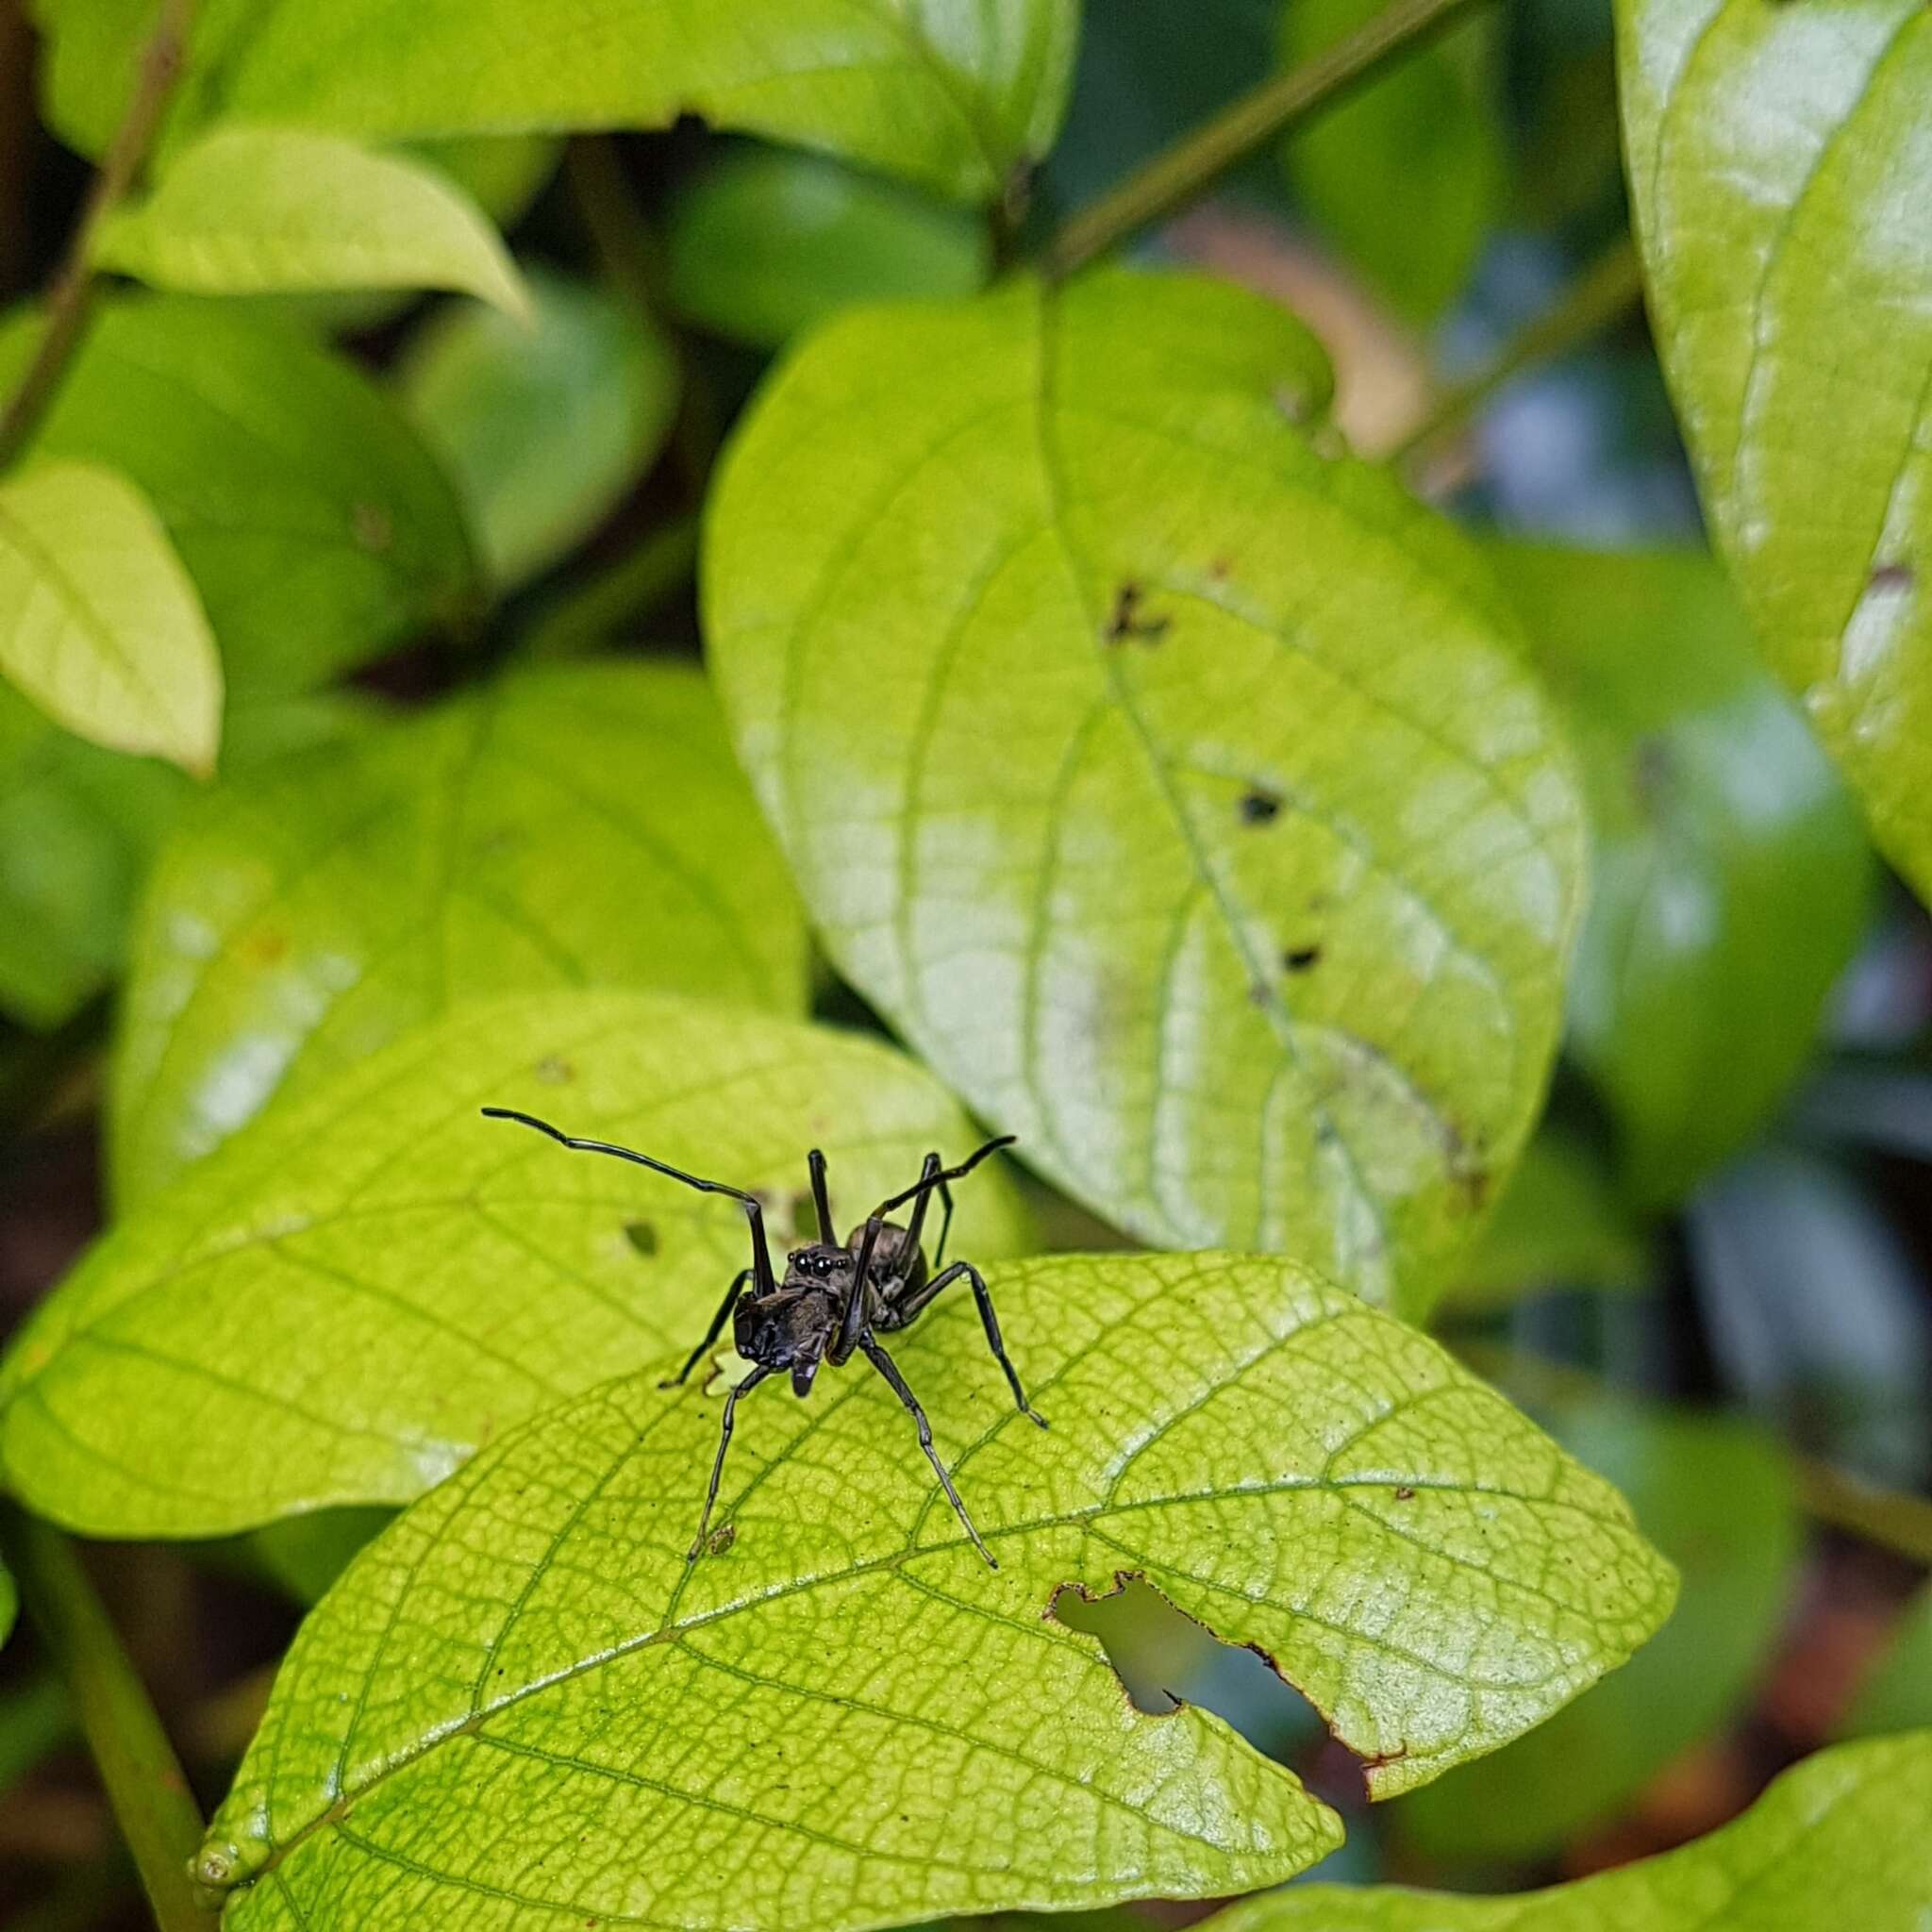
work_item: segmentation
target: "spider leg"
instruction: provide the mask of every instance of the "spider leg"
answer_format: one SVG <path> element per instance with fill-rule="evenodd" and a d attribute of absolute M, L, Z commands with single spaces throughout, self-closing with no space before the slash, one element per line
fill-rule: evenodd
<path fill-rule="evenodd" d="M 1016 1141 L 1018 1136 L 1007 1135 L 990 1140 L 954 1168 L 933 1171 L 930 1161 L 918 1182 L 880 1204 L 874 1211 L 881 1218 L 920 1196 L 928 1190 L 963 1177 L 991 1154 Z"/>
<path fill-rule="evenodd" d="M 958 1518 L 976 1549 L 991 1569 L 1000 1567 L 979 1535 L 936 1450 L 926 1415 L 890 1356 L 869 1334 L 859 1338 L 858 1346 L 914 1418 L 922 1447 Z"/>
<path fill-rule="evenodd" d="M 688 1563 L 695 1562 L 704 1548 L 719 1490 L 723 1469 L 734 1427 L 736 1407 L 740 1398 L 768 1377 L 771 1372 L 759 1366 L 730 1391 L 724 1407 L 720 1438 L 703 1512 L 697 1533 L 687 1557 Z"/>
<path fill-rule="evenodd" d="M 570 1136 L 537 1117 L 510 1108 L 486 1107 L 480 1110 L 486 1118 L 507 1120 L 528 1126 L 572 1150 L 603 1154 L 639 1164 L 703 1192 L 721 1194 L 737 1200 L 745 1209 L 751 1226 L 753 1252 L 753 1279 L 760 1295 L 772 1292 L 775 1285 L 759 1200 L 751 1193 L 724 1184 L 695 1176 L 634 1150 L 602 1141 Z"/>
<path fill-rule="evenodd" d="M 667 1389 L 684 1384 L 701 1357 L 717 1341 L 741 1291 L 754 1272 L 748 1268 L 740 1272 L 731 1281 L 705 1336 L 675 1377 L 660 1381 L 659 1389 Z"/>
<path fill-rule="evenodd" d="M 856 1346 L 862 1345 L 864 1332 L 868 1326 L 866 1291 L 871 1262 L 877 1238 L 884 1224 L 880 1216 L 875 1214 L 868 1219 L 856 1257 L 853 1276 L 838 1332 L 826 1356 L 834 1366 L 841 1366 L 849 1357 Z"/>
<path fill-rule="evenodd" d="M 935 1188 L 944 1191 L 944 1183 L 941 1174 L 941 1158 L 936 1150 L 928 1153 L 924 1160 L 911 1217 L 908 1224 L 905 1253 L 909 1256 L 918 1252 L 932 1192 Z"/>
<path fill-rule="evenodd" d="M 961 1259 L 893 1303 L 880 1324 L 891 1332 L 906 1326 L 944 1289 L 962 1277 L 971 1284 L 991 1351 L 1003 1369 L 1019 1410 L 1043 1428 L 1049 1424 L 1026 1401 L 1020 1378 L 1007 1352 L 989 1289 L 976 1267 Z"/>
<path fill-rule="evenodd" d="M 832 1216 L 827 1187 L 827 1159 L 821 1150 L 813 1148 L 808 1156 L 811 1188 L 821 1242 L 834 1247 L 839 1243 Z"/>

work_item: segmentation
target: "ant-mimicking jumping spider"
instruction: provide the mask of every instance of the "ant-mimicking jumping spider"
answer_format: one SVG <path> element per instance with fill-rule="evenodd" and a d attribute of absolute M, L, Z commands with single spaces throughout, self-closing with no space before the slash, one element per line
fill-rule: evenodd
<path fill-rule="evenodd" d="M 813 1148 L 808 1161 L 820 1240 L 789 1252 L 783 1281 L 774 1278 L 759 1199 L 748 1191 L 693 1175 L 627 1147 L 573 1136 L 525 1112 L 491 1107 L 482 1114 L 525 1124 L 574 1150 L 599 1153 L 635 1162 L 703 1192 L 726 1195 L 742 1205 L 750 1224 L 753 1262 L 733 1278 L 702 1341 L 665 1389 L 682 1385 L 731 1319 L 736 1350 L 756 1366 L 725 1397 L 719 1442 L 701 1521 L 687 1560 L 694 1562 L 705 1548 L 740 1398 L 774 1374 L 788 1372 L 796 1396 L 807 1396 L 822 1365 L 842 1366 L 855 1351 L 864 1355 L 913 1417 L 923 1450 L 973 1543 L 990 1566 L 997 1569 L 937 1452 L 925 1413 L 876 1336 L 906 1328 L 946 1287 L 962 1278 L 972 1286 L 991 1351 L 1003 1369 L 1019 1410 L 1043 1428 L 1046 1420 L 1031 1407 L 1006 1350 L 989 1290 L 980 1273 L 967 1260 L 942 1266 L 954 1205 L 949 1187 L 1015 1136 L 991 1139 L 953 1169 L 942 1168 L 937 1151 L 927 1154 L 919 1182 L 885 1201 L 840 1244 L 831 1214 L 825 1156 Z M 943 1207 L 932 1274 L 920 1242 L 930 1196 L 936 1191 Z M 885 1218 L 910 1202 L 913 1213 L 905 1226 Z"/>

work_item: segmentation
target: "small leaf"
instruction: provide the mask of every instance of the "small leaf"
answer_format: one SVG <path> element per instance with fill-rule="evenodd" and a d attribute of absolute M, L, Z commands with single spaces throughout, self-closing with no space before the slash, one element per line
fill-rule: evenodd
<path fill-rule="evenodd" d="M 146 198 L 115 210 L 102 227 L 97 255 L 102 265 L 186 294 L 237 294 L 365 289 L 446 289 L 470 292 L 517 318 L 528 318 L 528 304 L 514 264 L 488 218 L 445 177 L 413 159 L 376 153 L 346 139 L 289 129 L 221 127 L 177 155 Z"/>
<path fill-rule="evenodd" d="M 660 1390 L 656 1367 L 542 1417 L 473 1463 L 370 1546 L 302 1631 L 202 1859 L 203 1875 L 257 1880 L 226 1908 L 230 1930 L 464 1924 L 486 1891 L 501 1932 L 578 1916 L 704 1927 L 857 1928 L 945 1914 L 1216 1894 L 1285 1879 L 1338 1842 L 1338 1822 L 1296 1780 L 1195 1709 L 1154 1721 L 1129 1707 L 1097 1643 L 1051 1616 L 1056 1593 L 1137 1573 L 1228 1639 L 1260 1643 L 1369 1764 L 1371 1789 L 1387 1797 L 1520 1732 L 1625 1657 L 1668 1611 L 1674 1582 L 1616 1496 L 1425 1339 L 1287 1261 L 1203 1256 L 1045 1257 L 992 1273 L 1006 1339 L 1054 1425 L 1043 1433 L 1014 1413 L 968 1296 L 942 1302 L 893 1347 L 1001 1568 L 986 1568 L 937 1491 L 902 1407 L 861 1360 L 823 1377 L 811 1404 L 754 1396 L 740 1416 L 716 1521 L 736 1530 L 723 1553 L 685 1561 L 719 1426 L 716 1391 Z"/>
<path fill-rule="evenodd" d="M 1932 265 L 1917 212 L 1932 201 L 1932 144 L 1924 140 L 1925 98 L 1932 84 L 1932 17 L 1919 0 L 1831 0 L 1788 8 L 1748 0 L 1619 0 L 1619 60 L 1630 180 L 1654 321 L 1708 517 L 1738 577 L 1748 614 L 1774 669 L 1798 697 L 1862 803 L 1878 844 L 1924 898 L 1932 899 Z"/>
<path fill-rule="evenodd" d="M 1611 1402 L 1572 1400 L 1534 1409 L 1566 1449 L 1625 1495 L 1643 1532 L 1679 1570 L 1683 1584 L 1673 1618 L 1636 1657 L 1541 1726 L 1488 1758 L 1457 1769 L 1402 1807 L 1401 1823 L 1427 1853 L 1476 1859 L 1524 1858 L 1568 1842 L 1614 1813 L 1680 1753 L 1709 1737 L 1734 1716 L 1768 1662 L 1792 1602 L 1802 1540 L 1789 1457 L 1773 1436 L 1730 1418 Z"/>
<path fill-rule="evenodd" d="M 1568 1050 L 1607 1096 L 1620 1127 L 1624 1168 L 1635 1196 L 1655 1207 L 1679 1199 L 1760 1129 L 1809 1057 L 1827 994 L 1857 947 L 1871 906 L 1874 867 L 1857 814 L 1801 717 L 1763 669 L 1737 600 L 1716 564 L 1693 552 L 1607 555 L 1497 543 L 1488 553 L 1534 641 L 1534 654 L 1581 755 L 1595 842 L 1591 898 L 1570 989 Z"/>
<path fill-rule="evenodd" d="M 566 17 L 521 0 L 419 0 L 399 13 L 391 0 L 254 0 L 256 4 L 201 8 L 170 126 L 172 139 L 220 117 L 315 127 L 380 140 L 474 133 L 667 125 L 681 115 L 833 151 L 969 199 L 991 200 L 1050 145 L 1069 91 L 1078 17 L 1077 0 L 957 0 L 911 8 L 896 0 L 577 0 Z M 75 145 L 98 152 L 118 124 L 151 10 L 144 0 L 36 0 L 35 15 L 53 46 L 45 83 L 50 122 Z"/>
<path fill-rule="evenodd" d="M 34 447 L 45 455 L 101 464 L 125 474 L 153 503 L 197 587 L 221 647 L 230 692 L 250 695 L 304 690 L 379 655 L 412 627 L 447 619 L 474 593 L 474 568 L 456 499 L 433 459 L 389 402 L 343 358 L 231 304 L 152 297 L 104 304 L 41 429 Z M 0 389 L 17 380 L 41 335 L 41 318 L 24 313 L 0 329 Z"/>
<path fill-rule="evenodd" d="M 703 328 L 759 348 L 774 348 L 858 301 L 968 296 L 984 284 L 991 265 L 985 228 L 967 214 L 816 156 L 761 150 L 730 156 L 693 181 L 673 205 L 668 239 L 668 300 L 678 312 Z"/>
<path fill-rule="evenodd" d="M 559 559 L 601 524 L 655 458 L 671 425 L 677 400 L 678 369 L 672 344 L 630 307 L 595 289 L 546 275 L 532 275 L 533 325 L 522 327 L 499 312 L 469 304 L 443 308 L 410 341 L 398 375 L 404 406 L 440 454 L 465 498 L 483 555 L 499 587 L 513 587 Z"/>
<path fill-rule="evenodd" d="M 1282 143 L 1283 162 L 1294 193 L 1344 256 L 1410 322 L 1433 322 L 1465 288 L 1491 230 L 1505 213 L 1507 158 L 1504 141 L 1504 109 L 1494 79 L 1500 53 L 1493 22 L 1480 12 L 1449 35 L 1407 57 L 1398 68 Z M 1283 56 L 1291 65 L 1307 61 L 1372 21 L 1382 0 L 1283 0 L 1280 14 Z"/>
<path fill-rule="evenodd" d="M 159 857 L 136 935 L 111 1083 L 110 1156 L 122 1200 L 139 1201 L 244 1124 L 274 1096 L 300 1094 L 465 997 L 597 984 L 682 991 L 797 1013 L 806 1006 L 806 932 L 779 857 L 763 829 L 702 677 L 681 665 L 606 662 L 529 672 L 312 754 L 270 765 L 205 800 Z"/>
<path fill-rule="evenodd" d="M 1495 1897 L 1457 1896 L 1385 1887 L 1303 1886 L 1241 1904 L 1213 1919 L 1214 1932 L 1828 1932 L 1853 1924 L 1861 1932 L 1922 1932 L 1932 1905 L 1932 1837 L 1923 1826 L 1932 1805 L 1932 1732 L 1823 1751 L 1783 1774 L 1742 1818 L 1675 1850 L 1579 1881 L 1532 1893 Z"/>
<path fill-rule="evenodd" d="M 1104 274 L 1057 293 L 1019 280 L 971 305 L 857 310 L 814 336 L 768 386 L 738 436 L 709 511 L 703 592 L 710 661 L 743 758 L 835 961 L 979 1112 L 1022 1135 L 1026 1158 L 1085 1204 L 1152 1244 L 1288 1245 L 1370 1297 L 1419 1311 L 1515 1158 L 1540 1103 L 1556 1037 L 1583 867 L 1581 809 L 1569 761 L 1481 566 L 1456 533 L 1368 466 L 1318 454 L 1297 421 L 1325 399 L 1327 367 L 1300 325 L 1256 296 L 1205 280 Z"/>
<path fill-rule="evenodd" d="M 94 1535 L 222 1536 L 308 1508 L 412 1500 L 521 1416 L 697 1338 L 749 1248 L 737 1207 L 477 1115 L 483 1105 L 513 1106 L 766 1194 L 774 1242 L 791 1234 L 809 1146 L 827 1151 L 835 1207 L 847 1221 L 913 1177 L 927 1148 L 966 1152 L 976 1131 L 924 1071 L 876 1042 L 740 1008 L 645 993 L 582 991 L 473 1003 L 351 1065 L 308 1100 L 277 1107 L 114 1228 L 36 1312 L 0 1370 L 0 1463 L 12 1491 L 41 1513 Z M 987 1261 L 1017 1251 L 1025 1232 L 1010 1189 L 985 1172 L 960 1190 L 954 1247 Z M 647 1256 L 631 1231 L 642 1220 L 657 1241 Z"/>
<path fill-rule="evenodd" d="M 1890 1644 L 1859 1686 L 1857 1698 L 1840 1729 L 1840 1736 L 1857 1737 L 1882 1735 L 1932 1726 L 1932 1586 L 1921 1587 L 1903 1616 Z"/>
<path fill-rule="evenodd" d="M 202 776 L 212 772 L 220 734 L 221 664 L 198 598 L 150 505 L 126 478 L 91 464 L 48 461 L 0 482 L 0 670 L 47 714 L 86 740 L 121 752 L 157 754 Z"/>

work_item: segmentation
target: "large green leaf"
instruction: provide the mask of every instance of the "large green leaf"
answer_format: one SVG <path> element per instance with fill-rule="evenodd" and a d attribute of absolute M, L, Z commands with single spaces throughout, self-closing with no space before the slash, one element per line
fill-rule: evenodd
<path fill-rule="evenodd" d="M 224 126 L 180 152 L 145 199 L 115 208 L 101 228 L 95 251 L 100 263 L 160 287 L 191 293 L 235 294 L 309 291 L 443 288 L 468 291 L 522 319 L 528 311 L 518 274 L 489 218 L 446 177 L 413 158 L 379 154 L 343 138 L 291 129 Z"/>
<path fill-rule="evenodd" d="M 225 117 L 308 125 L 382 139 L 557 128 L 666 125 L 682 114 L 834 151 L 984 201 L 1001 192 L 1014 170 L 1046 152 L 1064 108 L 1077 25 L 1077 0 L 580 0 L 564 13 L 515 0 L 224 0 L 199 8 L 189 63 L 171 118 L 173 135 Z M 147 0 L 36 0 L 34 11 L 53 42 L 48 109 L 55 125 L 81 146 L 97 151 L 118 122 L 152 9 Z"/>
<path fill-rule="evenodd" d="M 92 463 L 45 462 L 0 481 L 0 672 L 51 718 L 89 741 L 116 751 L 160 756 L 204 777 L 212 772 L 219 739 L 222 695 L 221 664 L 199 599 L 149 502 L 125 477 Z"/>
<path fill-rule="evenodd" d="M 806 933 L 784 871 L 735 763 L 704 679 L 684 665 L 605 662 L 525 673 L 341 744 L 273 764 L 208 798 L 183 822 L 158 861 L 135 937 L 111 1093 L 110 1151 L 123 1199 L 140 1200 L 246 1123 L 273 1095 L 308 1092 L 335 1073 L 466 997 L 554 987 L 614 985 L 689 992 L 796 1012 L 806 1005 Z"/>
<path fill-rule="evenodd" d="M 515 1106 L 769 1195 L 778 1241 L 809 1216 L 803 1155 L 817 1143 L 830 1156 L 835 1204 L 847 1219 L 910 1181 L 926 1148 L 964 1152 L 975 1130 L 924 1071 L 874 1041 L 744 1009 L 640 992 L 580 991 L 472 1003 L 353 1066 L 308 1101 L 277 1107 L 112 1230 L 34 1315 L 0 1371 L 0 1462 L 9 1488 L 39 1511 L 91 1534 L 221 1536 L 309 1507 L 413 1499 L 516 1419 L 698 1336 L 748 1246 L 739 1209 L 608 1159 L 569 1154 L 528 1131 L 478 1118 L 482 1105 Z M 960 1192 L 957 1249 L 991 1260 L 1022 1246 L 1024 1224 L 1000 1178 L 977 1175 Z"/>
<path fill-rule="evenodd" d="M 474 593 L 474 568 L 456 499 L 432 458 L 390 403 L 343 359 L 261 318 L 217 302 L 164 297 L 111 303 L 102 308 L 41 430 L 36 447 L 46 454 L 97 463 L 124 473 L 151 499 L 196 585 L 223 650 L 230 691 L 247 694 L 306 687 L 374 657 L 411 628 L 450 618 Z M 40 337 L 41 318 L 21 313 L 0 329 L 0 390 L 18 379 Z"/>
<path fill-rule="evenodd" d="M 402 398 L 425 438 L 441 453 L 465 498 L 484 558 L 499 586 L 513 586 L 559 559 L 602 523 L 654 458 L 671 425 L 678 396 L 676 355 L 668 341 L 628 304 L 602 291 L 548 275 L 532 275 L 533 327 L 474 303 L 441 310 L 410 341 L 399 372 Z"/>
<path fill-rule="evenodd" d="M 1932 1835 L 1924 1828 L 1932 1807 L 1932 1732 L 1823 1751 L 1781 1776 L 1744 1817 L 1676 1850 L 1569 1885 L 1505 1897 L 1455 1896 L 1390 1888 L 1302 1887 L 1244 1903 L 1215 1918 L 1214 1932 L 1828 1932 L 1854 1925 L 1861 1932 L 1922 1932 L 1932 1910 Z"/>
<path fill-rule="evenodd" d="M 1774 1438 L 1729 1418 L 1643 1407 L 1602 1399 L 1538 1410 L 1565 1448 L 1615 1485 L 1628 1498 L 1640 1525 L 1682 1574 L 1682 1591 L 1672 1620 L 1635 1658 L 1556 1717 L 1494 1756 L 1458 1769 L 1403 1806 L 1403 1821 L 1427 1852 L 1476 1858 L 1524 1857 L 1557 1846 L 1611 1814 L 1678 1754 L 1711 1735 L 1735 1713 L 1769 1657 L 1790 1606 L 1801 1540 L 1789 1459 Z"/>
<path fill-rule="evenodd" d="M 1878 842 L 1923 896 L 1932 897 L 1932 264 L 1919 213 L 1932 199 L 1932 146 L 1924 138 L 1925 99 L 1932 89 L 1932 15 L 1916 0 L 1827 0 L 1789 8 L 1750 0 L 1619 0 L 1620 64 L 1627 159 L 1654 317 L 1707 510 L 1774 668 L 1797 694 L 1863 802 Z"/>
<path fill-rule="evenodd" d="M 1480 10 L 1446 38 L 1409 56 L 1392 72 L 1283 143 L 1283 165 L 1299 200 L 1354 265 L 1409 320 L 1430 323 L 1464 290 L 1491 228 L 1506 211 L 1507 160 L 1494 22 Z M 1380 10 L 1381 0 L 1283 0 L 1280 18 L 1283 56 L 1291 64 L 1306 61 L 1363 26 Z"/>
<path fill-rule="evenodd" d="M 1607 1096 L 1619 1123 L 1625 1173 L 1638 1197 L 1658 1204 L 1679 1197 L 1752 1136 L 1786 1092 L 1810 1052 L 1825 997 L 1859 942 L 1871 901 L 1874 867 L 1858 818 L 1799 714 L 1763 669 L 1735 596 L 1716 564 L 1693 552 L 1611 555 L 1496 544 L 1490 555 L 1534 640 L 1535 655 L 1582 756 L 1594 842 L 1593 890 L 1571 986 L 1569 1049 Z"/>
<path fill-rule="evenodd" d="M 1582 895 L 1582 810 L 1569 762 L 1487 577 L 1459 537 L 1371 467 L 1319 453 L 1296 420 L 1323 403 L 1327 369 L 1300 325 L 1251 294 L 1208 281 L 1108 273 L 1055 294 L 1021 279 L 971 305 L 858 310 L 815 335 L 767 389 L 732 449 L 708 521 L 703 596 L 712 664 L 743 756 L 830 950 L 845 973 L 981 1112 L 1024 1135 L 1027 1158 L 1089 1206 L 1156 1245 L 1293 1248 L 1367 1296 L 1418 1310 L 1515 1158 L 1541 1098 L 1560 1016 L 1564 966 Z"/>
<path fill-rule="evenodd" d="M 861 1928 L 945 1913 L 1226 1892 L 1290 1876 L 1337 1842 L 1337 1821 L 1291 1777 L 1197 1710 L 1154 1721 L 1129 1707 L 1096 1644 L 1051 1617 L 1056 1592 L 1137 1572 L 1229 1638 L 1259 1642 L 1369 1763 L 1371 1789 L 1388 1796 L 1517 1734 L 1624 1657 L 1667 1614 L 1674 1581 L 1615 1496 L 1424 1338 L 1288 1261 L 1219 1256 L 1055 1257 L 993 1271 L 1004 1332 L 1053 1427 L 1042 1434 L 1013 1411 L 968 1297 L 942 1304 L 894 1347 L 1000 1568 L 988 1569 L 938 1493 L 903 1409 L 861 1361 L 821 1383 L 811 1405 L 764 1393 L 741 1414 L 709 1555 L 685 1562 L 719 1424 L 716 1390 L 661 1391 L 656 1366 L 539 1419 L 428 1497 L 362 1555 L 303 1630 L 201 1862 L 204 1875 L 256 1880 L 227 1909 L 230 1932 L 274 1927 L 531 1927 L 571 1917 L 702 1927 Z"/>
<path fill-rule="evenodd" d="M 1884 1734 L 1932 1725 L 1932 1586 L 1922 1587 L 1901 1619 L 1891 1641 L 1862 1683 L 1840 1731 L 1847 1736 Z"/>

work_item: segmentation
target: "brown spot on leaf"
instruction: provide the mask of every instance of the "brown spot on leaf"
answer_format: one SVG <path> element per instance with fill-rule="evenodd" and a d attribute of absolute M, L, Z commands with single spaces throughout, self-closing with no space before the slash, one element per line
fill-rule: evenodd
<path fill-rule="evenodd" d="M 258 968 L 272 967 L 285 958 L 289 950 L 289 941 L 286 934 L 273 928 L 262 928 L 250 935 L 243 950 L 248 963 Z"/>
<path fill-rule="evenodd" d="M 1139 584 L 1130 580 L 1122 583 L 1117 592 L 1113 608 L 1103 635 L 1108 643 L 1118 645 L 1131 638 L 1150 646 L 1158 641 L 1170 628 L 1171 619 L 1165 616 L 1149 617 L 1142 614 L 1143 590 Z"/>
<path fill-rule="evenodd" d="M 726 1524 L 712 1531 L 707 1541 L 708 1553 L 713 1556 L 721 1556 L 729 1550 L 735 1542 L 737 1534 L 735 1524 Z"/>
<path fill-rule="evenodd" d="M 1407 1485 L 1398 1487 L 1393 1491 L 1394 1499 L 1398 1501 L 1408 1501 L 1414 1498 L 1416 1491 L 1414 1488 Z"/>
<path fill-rule="evenodd" d="M 575 1079 L 575 1069 L 569 1062 L 556 1056 L 546 1056 L 538 1062 L 533 1070 L 534 1075 L 541 1083 L 553 1085 L 567 1084 Z"/>
<path fill-rule="evenodd" d="M 351 515 L 352 529 L 357 542 L 365 550 L 378 554 L 386 553 L 393 543 L 393 528 L 388 514 L 378 506 L 364 501 L 354 506 Z"/>
<path fill-rule="evenodd" d="M 1873 591 L 1904 592 L 1913 589 L 1916 579 L 1915 573 L 1910 565 L 1901 561 L 1888 561 L 1877 564 L 1872 571 L 1868 580 L 1868 588 Z"/>

